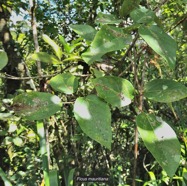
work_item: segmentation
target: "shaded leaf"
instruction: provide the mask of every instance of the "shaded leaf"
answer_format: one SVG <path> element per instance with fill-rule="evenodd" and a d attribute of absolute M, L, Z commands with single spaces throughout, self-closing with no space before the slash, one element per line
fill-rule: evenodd
<path fill-rule="evenodd" d="M 7 65 L 8 61 L 8 57 L 6 53 L 7 52 L 5 52 L 1 50 L 0 51 L 0 71 L 2 69 Z"/>
<path fill-rule="evenodd" d="M 176 55 L 177 45 L 174 39 L 173 39 L 167 34 L 162 29 L 155 25 L 149 26 L 147 27 L 142 25 L 139 29 L 139 34 L 155 52 L 165 59 L 171 69 L 172 69 L 175 67 L 176 61 Z"/>
<path fill-rule="evenodd" d="M 53 41 L 50 37 L 45 34 L 43 34 L 42 37 L 45 42 L 51 46 L 59 60 L 61 60 L 63 52 L 62 52 L 61 48 L 57 45 L 55 41 Z"/>
<path fill-rule="evenodd" d="M 123 20 L 117 19 L 116 18 L 114 15 L 110 14 L 105 14 L 101 12 L 98 13 L 95 23 L 96 21 L 96 23 L 105 24 L 118 24 Z"/>
<path fill-rule="evenodd" d="M 180 144 L 175 133 L 171 127 L 164 121 L 160 118 L 156 117 L 152 114 L 147 114 L 143 113 L 139 115 L 138 115 L 136 119 L 136 121 L 140 135 L 143 140 L 145 145 L 149 151 L 150 151 L 157 161 L 170 177 L 172 177 L 175 173 L 179 165 L 180 161 L 180 156 L 181 152 L 180 148 Z"/>
<path fill-rule="evenodd" d="M 57 59 L 56 56 L 48 54 L 49 53 L 43 52 L 37 52 L 39 53 L 35 53 L 30 56 L 30 59 L 43 62 L 51 64 L 61 64 L 62 62 Z"/>
<path fill-rule="evenodd" d="M 94 62 L 97 61 L 101 60 L 101 57 L 105 54 L 109 52 L 119 50 L 124 48 L 125 46 L 125 45 L 129 44 L 131 40 L 131 36 L 123 33 L 123 29 L 108 25 L 103 25 L 99 31 L 97 33 L 89 49 L 85 52 L 82 55 L 83 60 L 90 65 Z"/>
<path fill-rule="evenodd" d="M 70 73 L 65 73 L 63 74 L 59 74 L 52 78 L 51 79 L 49 83 L 54 90 L 68 94 L 71 94 L 77 91 L 78 85 L 78 80 L 75 76 Z"/>
<path fill-rule="evenodd" d="M 92 41 L 94 39 L 96 32 L 96 30 L 92 27 L 88 25 L 70 25 L 70 28 L 72 28 L 74 32 L 75 32 L 83 38 L 89 41 Z"/>
<path fill-rule="evenodd" d="M 127 15 L 129 15 L 131 11 L 138 7 L 138 6 L 140 2 L 140 0 L 131 0 L 129 3 L 129 0 L 123 0 L 123 2 L 121 8 L 119 12 L 121 17 L 127 17 Z"/>
<path fill-rule="evenodd" d="M 144 96 L 151 100 L 159 102 L 168 103 L 180 100 L 187 97 L 187 87 L 186 87 L 180 83 L 173 80 L 161 79 L 156 79 L 149 82 L 145 85 Z"/>
<path fill-rule="evenodd" d="M 101 144 L 109 149 L 111 149 L 112 136 L 111 125 L 111 113 L 108 105 L 98 98 L 98 97 L 94 95 L 90 95 L 86 97 L 80 97 L 76 99 L 74 106 L 74 113 L 75 117 L 84 133 L 94 140 Z"/>
<path fill-rule="evenodd" d="M 93 80 L 93 82 L 99 97 L 103 98 L 106 102 L 110 103 L 112 106 L 117 107 L 122 107 L 130 104 L 134 96 L 134 89 L 132 85 L 128 80 L 121 78 L 113 76 L 107 76 L 103 77 L 100 77 Z"/>
<path fill-rule="evenodd" d="M 49 93 L 39 92 L 27 92 L 29 93 L 24 93 L 19 95 L 14 98 L 13 102 L 13 106 L 12 106 L 15 113 L 15 114 L 25 118 L 29 120 L 39 120 L 43 119 L 48 118 L 54 114 L 61 109 L 61 105 L 62 106 L 60 98 L 56 96 Z"/>

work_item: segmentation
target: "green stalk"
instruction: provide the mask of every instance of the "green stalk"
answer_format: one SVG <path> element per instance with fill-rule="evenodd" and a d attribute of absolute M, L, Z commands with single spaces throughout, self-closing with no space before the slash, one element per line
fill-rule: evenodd
<path fill-rule="evenodd" d="M 0 166 L 0 176 L 4 182 L 5 186 L 12 186 L 11 182 L 9 181 L 5 173 Z"/>
<path fill-rule="evenodd" d="M 37 132 L 40 139 L 40 148 L 42 159 L 42 163 L 44 178 L 45 186 L 50 186 L 49 171 L 48 155 L 47 154 L 46 139 L 45 130 L 44 123 L 41 121 L 37 121 Z"/>

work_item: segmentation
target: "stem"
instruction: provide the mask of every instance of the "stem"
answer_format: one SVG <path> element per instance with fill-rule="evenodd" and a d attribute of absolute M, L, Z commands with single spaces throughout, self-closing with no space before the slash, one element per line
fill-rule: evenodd
<path fill-rule="evenodd" d="M 33 37 L 35 49 L 36 52 L 39 52 L 39 45 L 38 41 L 37 28 L 36 19 L 35 12 L 36 6 L 36 2 L 37 1 L 33 0 L 28 1 L 30 2 L 30 8 L 31 20 L 31 24 L 33 33 Z M 36 65 L 37 64 L 38 75 L 41 76 L 42 76 L 42 72 L 41 63 L 40 61 L 37 61 Z"/>
<path fill-rule="evenodd" d="M 46 140 L 46 136 L 45 132 L 44 123 L 41 121 L 37 121 L 37 132 L 40 139 L 40 148 L 42 159 L 42 163 L 44 178 L 45 186 L 50 186 L 49 171 L 49 167 L 48 158 L 47 151 Z"/>

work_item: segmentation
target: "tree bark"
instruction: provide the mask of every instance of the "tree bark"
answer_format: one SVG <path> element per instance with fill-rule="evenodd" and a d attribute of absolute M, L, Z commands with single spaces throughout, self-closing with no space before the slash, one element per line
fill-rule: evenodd
<path fill-rule="evenodd" d="M 8 21 L 10 20 L 11 12 L 10 7 L 2 6 L 2 3 L 0 3 L 0 41 L 5 52 L 7 53 L 8 57 L 8 62 L 7 66 L 1 71 L 10 75 L 17 76 L 19 75 L 17 70 L 18 68 L 18 64 L 21 63 L 21 59 L 22 59 L 17 52 L 17 48 L 10 32 L 8 25 Z M 18 88 L 19 90 L 20 84 L 21 82 L 16 80 L 8 79 L 5 82 L 5 96 L 6 98 L 7 94 L 13 94 L 15 93 Z"/>

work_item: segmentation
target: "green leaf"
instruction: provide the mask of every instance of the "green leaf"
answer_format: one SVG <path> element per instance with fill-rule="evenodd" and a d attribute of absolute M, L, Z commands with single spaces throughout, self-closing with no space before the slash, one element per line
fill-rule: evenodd
<path fill-rule="evenodd" d="M 6 53 L 7 52 L 5 52 L 1 50 L 0 51 L 0 71 L 2 69 L 7 65 L 8 61 L 8 57 Z"/>
<path fill-rule="evenodd" d="M 116 18 L 114 15 L 110 14 L 105 14 L 101 12 L 98 13 L 95 23 L 96 21 L 96 23 L 105 24 L 118 24 L 123 20 L 117 19 Z"/>
<path fill-rule="evenodd" d="M 137 9 L 133 10 L 130 14 L 131 17 L 135 23 L 142 23 L 144 24 L 154 22 L 157 18 L 155 14 L 152 10 L 149 10 L 142 6 L 141 6 Z"/>
<path fill-rule="evenodd" d="M 56 56 L 48 54 L 49 53 L 43 52 L 37 52 L 39 53 L 35 53 L 30 56 L 30 59 L 43 62 L 45 63 L 54 64 L 62 64 L 62 62 L 57 59 Z"/>
<path fill-rule="evenodd" d="M 74 106 L 74 113 L 75 117 L 84 133 L 94 140 L 101 144 L 109 149 L 111 149 L 112 138 L 111 123 L 111 113 L 108 105 L 98 98 L 98 97 L 94 95 L 90 95 L 86 97 L 80 97 L 76 99 Z"/>
<path fill-rule="evenodd" d="M 62 35 L 59 35 L 59 39 L 62 44 L 64 47 L 65 52 L 70 53 L 71 51 L 72 53 L 71 48 L 68 43 L 67 43 Z"/>
<path fill-rule="evenodd" d="M 23 144 L 23 142 L 22 138 L 18 137 L 14 137 L 16 138 L 13 138 L 13 143 L 17 146 L 22 146 Z"/>
<path fill-rule="evenodd" d="M 89 41 L 92 41 L 94 39 L 96 32 L 96 30 L 92 27 L 88 25 L 70 25 L 70 28 L 72 28 L 74 32 L 75 32 L 83 38 Z"/>
<path fill-rule="evenodd" d="M 39 92 L 27 92 L 29 93 L 24 93 L 19 95 L 14 98 L 13 102 L 13 106 L 12 106 L 15 113 L 15 114 L 25 118 L 28 120 L 41 120 L 47 118 L 48 118 L 54 114 L 61 109 L 61 105 L 62 106 L 60 98 L 56 96 L 49 93 Z"/>
<path fill-rule="evenodd" d="M 61 60 L 63 52 L 62 52 L 61 48 L 57 45 L 55 41 L 53 41 L 50 37 L 45 34 L 43 34 L 42 37 L 45 42 L 51 46 L 59 60 Z"/>
<path fill-rule="evenodd" d="M 149 82 L 145 85 L 144 94 L 144 96 L 151 100 L 159 102 L 168 103 L 180 100 L 187 97 L 187 87 L 186 87 L 180 83 L 173 80 L 161 79 L 156 79 Z"/>
<path fill-rule="evenodd" d="M 131 0 L 129 3 L 129 0 L 124 0 L 122 4 L 121 8 L 119 12 L 121 17 L 125 17 L 126 19 L 127 15 L 129 15 L 131 11 L 138 7 L 138 6 L 140 2 L 140 0 Z"/>
<path fill-rule="evenodd" d="M 71 94 L 77 91 L 78 85 L 78 80 L 75 76 L 70 73 L 65 73 L 63 74 L 59 74 L 52 78 L 51 79 L 49 83 L 54 90 L 68 94 Z"/>
<path fill-rule="evenodd" d="M 51 170 L 49 171 L 49 175 L 50 185 L 53 186 L 59 186 L 60 185 L 59 182 L 59 177 L 58 170 Z"/>
<path fill-rule="evenodd" d="M 141 114 L 137 116 L 136 121 L 141 138 L 142 138 L 147 149 L 150 151 L 157 161 L 170 177 L 172 177 L 175 173 L 179 165 L 180 161 L 180 156 L 181 152 L 180 148 L 180 144 L 175 133 L 171 127 L 164 121 L 160 118 L 156 117 L 152 114 L 148 114 L 142 113 Z"/>
<path fill-rule="evenodd" d="M 93 62 L 101 60 L 101 57 L 105 54 L 109 52 L 119 50 L 124 48 L 125 46 L 125 45 L 129 44 L 131 40 L 131 36 L 123 33 L 123 29 L 108 25 L 103 25 L 99 31 L 97 33 L 89 49 L 85 52 L 82 55 L 83 60 L 88 64 L 91 65 Z"/>
<path fill-rule="evenodd" d="M 149 26 L 147 27 L 142 25 L 139 29 L 139 34 L 155 52 L 165 59 L 171 69 L 174 69 L 176 62 L 176 55 L 177 45 L 174 39 L 173 39 L 167 34 L 162 29 L 155 25 Z"/>
<path fill-rule="evenodd" d="M 111 76 L 106 76 L 104 77 L 100 77 L 93 80 L 93 83 L 96 89 L 98 96 L 102 98 L 107 102 L 109 103 L 114 107 L 122 107 L 130 104 L 134 96 L 134 89 L 132 84 L 127 80 L 119 77 Z"/>

